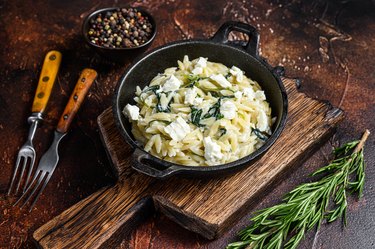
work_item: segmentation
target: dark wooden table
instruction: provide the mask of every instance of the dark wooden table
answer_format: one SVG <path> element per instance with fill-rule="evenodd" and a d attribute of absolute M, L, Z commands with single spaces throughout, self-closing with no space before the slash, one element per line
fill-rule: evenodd
<path fill-rule="evenodd" d="M 83 42 L 80 34 L 82 21 L 89 12 L 102 7 L 117 5 L 127 5 L 126 1 L 27 1 L 2 1 L 0 3 L 0 151 L 1 155 L 0 172 L 0 248 L 34 248 L 31 238 L 33 231 L 41 225 L 73 204 L 104 186 L 113 183 L 104 149 L 99 137 L 96 118 L 103 110 L 111 105 L 112 94 L 119 78 L 133 58 L 122 64 L 115 64 L 94 54 Z M 284 66 L 289 77 L 301 78 L 301 91 L 313 97 L 327 100 L 346 111 L 346 117 L 339 127 L 335 136 L 313 156 L 275 188 L 256 205 L 229 231 L 216 241 L 208 241 L 176 225 L 162 215 L 157 214 L 142 224 L 131 234 L 123 236 L 123 242 L 119 248 L 223 248 L 227 243 L 235 240 L 237 231 L 245 227 L 253 211 L 275 204 L 281 200 L 282 195 L 300 183 L 308 180 L 308 174 L 327 163 L 332 146 L 360 137 L 366 127 L 375 133 L 375 1 L 326 0 L 304 1 L 243 1 L 239 0 L 221 1 L 146 0 L 130 2 L 131 6 L 142 6 L 149 10 L 157 20 L 158 32 L 152 48 L 170 41 L 200 37 L 210 37 L 223 22 L 229 20 L 243 21 L 256 26 L 261 34 L 261 53 L 271 64 Z M 91 67 L 99 71 L 99 76 L 74 122 L 71 131 L 62 143 L 60 151 L 60 163 L 51 181 L 31 214 L 12 206 L 16 198 L 6 196 L 17 152 L 27 136 L 28 126 L 26 120 L 29 114 L 44 55 L 50 49 L 59 49 L 63 54 L 63 63 L 46 114 L 44 125 L 38 131 L 35 144 L 39 155 L 49 146 L 54 128 L 81 70 L 85 67 Z M 372 133 L 365 149 L 365 158 L 367 163 L 364 199 L 349 198 L 348 227 L 343 228 L 340 222 L 322 226 L 320 232 L 313 231 L 308 233 L 300 248 L 375 248 L 375 152 L 375 139 Z"/>

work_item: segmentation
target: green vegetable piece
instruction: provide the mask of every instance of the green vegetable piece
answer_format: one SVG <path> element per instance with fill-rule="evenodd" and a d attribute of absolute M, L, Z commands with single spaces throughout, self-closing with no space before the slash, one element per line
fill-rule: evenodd
<path fill-rule="evenodd" d="M 219 135 L 220 137 L 226 134 L 227 133 L 227 129 L 223 128 L 220 128 L 219 131 Z"/>
<path fill-rule="evenodd" d="M 267 133 L 263 132 L 262 132 L 258 129 L 256 128 L 252 130 L 255 135 L 260 139 L 264 141 L 266 141 L 269 137 L 269 135 Z"/>
<path fill-rule="evenodd" d="M 207 113 L 203 116 L 204 119 L 212 117 L 215 117 L 216 120 L 221 119 L 225 116 L 224 115 L 220 113 L 221 99 L 224 97 L 220 97 L 218 101 L 211 107 L 210 108 Z"/>
<path fill-rule="evenodd" d="M 347 192 L 356 193 L 361 197 L 363 191 L 365 175 L 365 167 L 363 151 L 364 144 L 370 132 L 366 130 L 360 141 L 356 141 L 350 142 L 339 148 L 333 151 L 335 158 L 330 164 L 318 170 L 311 175 L 323 175 L 320 180 L 302 184 L 297 187 L 285 196 L 282 203 L 256 212 L 255 217 L 251 218 L 252 223 L 245 229 L 239 233 L 241 241 L 231 243 L 225 248 L 230 249 L 235 249 L 250 248 L 254 249 L 269 248 L 282 249 L 280 248 L 295 249 L 303 238 L 306 232 L 317 226 L 319 228 L 322 221 L 332 222 L 342 217 L 344 225 L 346 226 Z"/>
<path fill-rule="evenodd" d="M 191 107 L 191 119 L 192 123 L 198 127 L 203 127 L 206 125 L 200 124 L 200 122 L 203 110 L 202 109 L 194 108 L 196 107 Z"/>
<path fill-rule="evenodd" d="M 233 75 L 229 72 L 228 71 L 227 75 L 225 75 L 226 80 L 227 79 Z"/>
<path fill-rule="evenodd" d="M 201 77 L 197 75 L 190 74 L 187 76 L 188 82 L 188 84 L 184 85 L 183 88 L 192 88 L 196 85 L 198 85 L 198 82 L 203 79 L 205 79 L 208 77 Z"/>

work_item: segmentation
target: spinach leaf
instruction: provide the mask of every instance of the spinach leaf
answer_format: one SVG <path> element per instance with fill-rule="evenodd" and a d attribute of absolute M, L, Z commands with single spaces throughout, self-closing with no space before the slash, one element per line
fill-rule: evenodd
<path fill-rule="evenodd" d="M 234 95 L 230 95 L 226 96 L 220 94 L 219 92 L 215 91 L 210 91 L 208 92 L 212 95 L 211 96 L 218 98 L 219 98 L 219 97 L 223 99 L 224 98 L 235 98 L 235 97 Z"/>
<path fill-rule="evenodd" d="M 220 112 L 221 101 L 222 97 L 220 97 L 216 103 L 211 107 L 210 108 L 207 113 L 203 116 L 204 120 L 206 118 L 215 117 L 217 121 L 219 119 L 220 119 L 224 117 Z"/>
<path fill-rule="evenodd" d="M 190 74 L 187 76 L 188 82 L 189 83 L 183 86 L 185 88 L 192 88 L 196 85 L 197 85 L 200 80 L 208 78 L 206 77 L 201 77 L 197 75 Z"/>
<path fill-rule="evenodd" d="M 256 128 L 252 130 L 255 135 L 260 139 L 264 141 L 266 141 L 269 137 L 269 135 L 267 133 L 263 132 L 262 132 L 258 129 Z"/>
<path fill-rule="evenodd" d="M 220 127 L 219 132 L 220 137 L 226 134 L 227 130 L 228 129 L 222 128 L 221 129 Z"/>
<path fill-rule="evenodd" d="M 198 127 L 203 127 L 206 125 L 200 124 L 201 116 L 203 111 L 204 110 L 200 109 L 194 107 L 191 107 L 191 119 L 192 123 Z"/>
<path fill-rule="evenodd" d="M 171 106 L 170 108 L 171 103 L 175 100 L 173 98 L 170 100 L 166 108 L 164 109 L 161 104 L 160 101 L 161 96 L 160 93 L 157 93 L 155 92 L 157 99 L 156 109 L 158 113 L 159 112 L 170 113 L 171 111 Z"/>
<path fill-rule="evenodd" d="M 227 96 L 221 96 L 221 98 L 235 98 L 235 96 L 234 95 L 231 95 Z"/>

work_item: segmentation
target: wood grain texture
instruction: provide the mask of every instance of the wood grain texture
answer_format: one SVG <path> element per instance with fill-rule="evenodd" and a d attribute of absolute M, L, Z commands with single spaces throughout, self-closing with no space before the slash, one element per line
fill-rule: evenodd
<path fill-rule="evenodd" d="M 66 133 L 68 130 L 74 118 L 85 98 L 90 88 L 97 76 L 97 72 L 95 70 L 86 68 L 82 72 L 69 99 L 57 125 L 57 130 L 61 133 Z"/>
<path fill-rule="evenodd" d="M 62 54 L 58 51 L 52 50 L 47 53 L 45 57 L 40 75 L 38 84 L 33 103 L 32 108 L 32 112 L 35 113 L 37 112 L 42 113 L 44 112 L 51 94 L 51 92 L 53 87 L 58 73 L 62 58 Z"/>
<path fill-rule="evenodd" d="M 163 181 L 159 181 L 138 173 L 131 169 L 131 150 L 121 137 L 114 123 L 111 110 L 107 109 L 98 119 L 99 125 L 107 151 L 119 176 L 119 181 L 115 186 L 106 188 L 76 204 L 34 232 L 34 239 L 43 248 L 105 248 L 114 247 L 116 243 L 110 243 L 119 231 L 128 231 L 135 224 L 134 220 L 139 216 L 146 215 L 139 210 L 150 204 L 148 200 L 152 197 L 154 205 L 158 210 L 180 225 L 209 239 L 213 239 L 227 230 L 230 225 L 242 216 L 244 212 L 257 198 L 261 194 L 267 193 L 268 188 L 274 183 L 281 180 L 284 174 L 300 164 L 303 159 L 310 155 L 314 149 L 328 138 L 334 128 L 343 117 L 343 112 L 339 109 L 333 107 L 327 102 L 321 102 L 307 97 L 297 91 L 293 80 L 285 79 L 284 83 L 288 92 L 290 108 L 286 127 L 279 139 L 263 157 L 255 163 L 243 170 L 233 175 L 221 178 L 207 179 L 187 179 L 176 177 Z"/>

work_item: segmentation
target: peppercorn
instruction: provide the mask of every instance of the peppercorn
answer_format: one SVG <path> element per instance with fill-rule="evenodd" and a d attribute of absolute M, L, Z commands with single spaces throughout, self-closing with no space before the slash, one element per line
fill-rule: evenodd
<path fill-rule="evenodd" d="M 147 42 L 151 38 L 153 30 L 152 26 L 147 16 L 146 16 L 141 12 L 134 8 L 125 8 L 119 9 L 119 8 L 113 11 L 108 11 L 104 13 L 100 13 L 89 20 L 89 28 L 87 34 L 90 41 L 94 44 L 110 48 L 114 48 L 137 47 Z"/>

